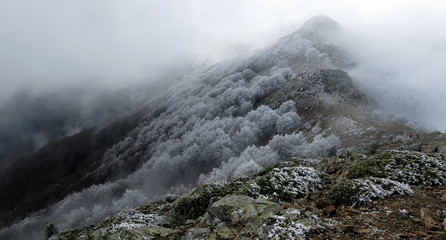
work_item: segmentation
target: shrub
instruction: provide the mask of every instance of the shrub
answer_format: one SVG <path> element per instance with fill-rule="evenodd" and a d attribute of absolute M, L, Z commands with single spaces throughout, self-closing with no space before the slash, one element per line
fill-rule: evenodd
<path fill-rule="evenodd" d="M 380 199 L 385 198 L 394 194 L 398 194 L 403 195 L 407 194 L 409 195 L 414 194 L 410 187 L 406 184 L 400 183 L 396 181 L 381 178 L 367 177 L 369 178 L 355 179 L 347 180 L 335 185 L 327 194 L 328 199 L 334 204 L 337 205 L 341 204 L 348 205 L 356 206 L 365 203 L 370 202 L 374 199 Z"/>
<path fill-rule="evenodd" d="M 256 185 L 259 186 L 259 195 L 265 195 L 271 197 L 276 197 L 284 201 L 290 201 L 294 198 L 299 198 L 310 192 L 316 191 L 320 186 L 321 180 L 318 173 L 314 168 L 308 167 L 284 167 L 282 168 L 274 168 L 270 171 L 262 176 L 256 177 L 254 180 Z"/>
<path fill-rule="evenodd" d="M 56 226 L 52 223 L 48 223 L 45 227 L 45 235 L 46 239 L 48 239 L 53 235 L 59 233 L 59 231 Z"/>
<path fill-rule="evenodd" d="M 407 184 L 422 185 L 434 185 L 446 183 L 446 161 L 443 155 L 424 154 L 424 153 L 405 151 L 390 151 L 379 155 L 374 158 L 359 162 L 352 166 L 348 171 L 347 177 L 351 179 L 366 177 L 375 177 L 386 178 L 402 182 Z"/>

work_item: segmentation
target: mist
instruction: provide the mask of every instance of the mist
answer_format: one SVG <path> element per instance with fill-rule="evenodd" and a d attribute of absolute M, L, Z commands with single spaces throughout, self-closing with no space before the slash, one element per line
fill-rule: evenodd
<path fill-rule="evenodd" d="M 326 156 L 328 148 L 339 146 L 339 139 L 333 135 L 324 139 L 321 135 L 311 141 L 300 134 L 291 132 L 300 124 L 299 113 L 285 104 L 279 109 L 253 108 L 254 98 L 265 96 L 295 76 L 290 68 L 281 65 L 292 56 L 299 56 L 303 61 L 328 62 L 308 41 L 282 42 L 274 47 L 256 51 L 297 30 L 308 17 L 324 14 L 340 23 L 342 34 L 334 41 L 346 51 L 356 66 L 348 70 L 358 85 L 378 101 L 390 115 L 385 118 L 398 119 L 417 129 L 445 131 L 446 109 L 440 104 L 445 101 L 444 90 L 446 35 L 440 29 L 446 4 L 436 1 L 425 3 L 418 1 L 375 1 L 369 4 L 346 1 L 242 1 L 211 2 L 202 0 L 192 1 L 83 1 L 62 2 L 53 0 L 39 1 L 7 1 L 0 2 L 0 89 L 4 128 L 11 130 L 11 139 L 32 139 L 29 149 L 34 150 L 49 141 L 102 122 L 146 102 L 151 103 L 147 120 L 133 130 L 132 135 L 107 150 L 96 173 L 99 177 L 109 169 L 117 169 L 128 161 L 139 160 L 142 167 L 132 174 L 114 182 L 95 185 L 70 195 L 32 218 L 27 219 L 7 230 L 12 231 L 34 224 L 41 229 L 45 221 L 56 221 L 64 229 L 94 222 L 121 209 L 140 205 L 160 194 L 186 184 L 203 183 L 215 180 L 224 180 L 235 175 L 242 176 L 273 164 L 282 159 L 300 153 L 302 157 Z M 36 115 L 47 127 L 41 132 L 29 126 Z M 278 133 L 284 134 L 273 138 L 267 146 L 255 146 L 259 141 Z M 310 47 L 316 59 L 306 59 Z M 19 122 L 16 133 L 8 127 Z M 172 88 L 165 90 L 183 76 L 182 80 Z M 55 126 L 59 132 L 51 133 L 51 126 Z"/>
<path fill-rule="evenodd" d="M 354 3 L 345 0 L 337 1 L 275 1 L 261 0 L 212 2 L 201 0 L 179 2 L 171 0 L 159 2 L 150 0 L 146 1 L 59 1 L 55 0 L 35 1 L 23 0 L 17 1 L 7 0 L 0 3 L 0 103 L 6 101 L 23 88 L 31 89 L 36 93 L 57 91 L 62 88 L 96 85 L 99 89 L 117 89 L 135 84 L 161 80 L 157 76 L 184 66 L 194 69 L 211 65 L 219 61 L 255 50 L 271 44 L 280 37 L 297 29 L 304 21 L 312 16 L 323 14 L 335 19 L 342 27 L 346 34 L 342 43 L 358 66 L 351 73 L 364 88 L 391 111 L 403 115 L 430 130 L 445 130 L 446 108 L 441 106 L 446 88 L 444 80 L 445 71 L 442 66 L 446 57 L 446 33 L 440 29 L 445 17 L 446 4 L 440 1 L 375 1 L 371 3 Z"/>

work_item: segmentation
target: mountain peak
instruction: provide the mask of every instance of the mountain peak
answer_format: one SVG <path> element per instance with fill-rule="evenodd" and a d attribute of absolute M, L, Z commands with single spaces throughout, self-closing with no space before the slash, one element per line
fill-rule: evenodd
<path fill-rule="evenodd" d="M 324 15 L 320 15 L 311 18 L 305 22 L 297 32 L 304 38 L 308 39 L 312 41 L 324 41 L 328 37 L 333 34 L 339 31 L 340 27 L 338 23 L 329 17 Z"/>

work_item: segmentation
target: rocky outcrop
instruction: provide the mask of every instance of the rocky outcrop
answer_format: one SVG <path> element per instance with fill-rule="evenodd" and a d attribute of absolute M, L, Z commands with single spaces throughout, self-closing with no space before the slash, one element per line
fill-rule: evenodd
<path fill-rule="evenodd" d="M 367 176 L 360 178 L 348 178 L 353 172 L 356 176 L 359 172 L 372 174 L 377 168 L 366 169 L 367 164 L 359 168 L 357 164 L 364 164 L 368 161 L 377 161 L 384 156 L 396 158 L 400 162 L 406 162 L 410 165 L 420 165 L 418 160 L 423 159 L 428 164 L 434 162 L 441 165 L 446 161 L 443 155 L 431 155 L 405 151 L 406 152 L 390 151 L 369 159 L 362 155 L 340 155 L 331 159 L 309 160 L 295 159 L 280 163 L 273 167 L 262 171 L 250 178 L 233 179 L 229 182 L 205 184 L 188 194 L 178 197 L 169 196 L 164 200 L 156 201 L 137 209 L 126 210 L 105 220 L 99 224 L 62 232 L 51 237 L 50 240 L 81 239 L 157 239 L 161 240 L 180 239 L 189 240 L 204 239 L 320 239 L 314 236 L 326 236 L 321 239 L 334 238 L 343 235 L 359 238 L 385 233 L 396 238 L 401 237 L 417 238 L 423 229 L 430 231 L 423 236 L 438 236 L 442 228 L 441 223 L 446 214 L 431 207 L 438 206 L 446 210 L 446 202 L 441 198 L 446 193 L 446 189 L 436 190 L 425 182 L 425 189 L 390 179 L 393 165 L 378 169 L 384 170 L 390 175 L 378 177 Z M 398 227 L 400 223 L 406 223 L 408 229 L 407 233 L 399 233 Z M 384 219 L 390 219 L 398 224 L 393 228 Z M 426 202 L 436 203 L 428 206 Z M 397 200 L 383 201 L 390 198 Z M 443 177 L 443 172 L 437 172 Z"/>

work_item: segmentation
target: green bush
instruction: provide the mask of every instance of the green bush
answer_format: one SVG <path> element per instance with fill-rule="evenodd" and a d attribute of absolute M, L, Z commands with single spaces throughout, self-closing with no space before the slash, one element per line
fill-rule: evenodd
<path fill-rule="evenodd" d="M 367 177 L 369 178 L 356 179 L 352 179 L 344 181 L 332 187 L 328 193 L 327 191 L 327 197 L 332 204 L 338 205 L 342 204 L 356 206 L 360 205 L 364 203 L 370 202 L 374 199 L 382 199 L 395 194 L 405 195 L 409 195 L 414 194 L 410 187 L 406 184 L 391 180 L 382 178 Z"/>
<path fill-rule="evenodd" d="M 390 161 L 386 159 L 369 159 L 362 161 L 355 164 L 348 169 L 347 177 L 350 179 L 355 179 L 365 177 L 378 177 L 383 178 L 387 177 L 386 174 L 386 167 L 389 163 Z"/>
<path fill-rule="evenodd" d="M 270 197 L 275 197 L 284 201 L 290 201 L 294 198 L 302 197 L 307 193 L 316 191 L 320 186 L 321 180 L 319 174 L 314 168 L 306 167 L 284 167 L 280 168 L 273 168 L 267 173 L 254 179 L 255 184 L 251 184 L 251 186 L 259 186 L 258 194 Z"/>
<path fill-rule="evenodd" d="M 354 179 L 366 177 L 375 177 L 386 178 L 402 182 L 407 184 L 422 185 L 436 185 L 446 183 L 446 161 L 443 156 L 438 155 L 407 151 L 388 151 L 373 158 L 358 162 L 348 169 L 347 177 L 350 179 Z"/>

